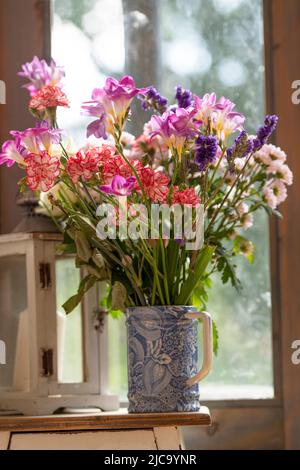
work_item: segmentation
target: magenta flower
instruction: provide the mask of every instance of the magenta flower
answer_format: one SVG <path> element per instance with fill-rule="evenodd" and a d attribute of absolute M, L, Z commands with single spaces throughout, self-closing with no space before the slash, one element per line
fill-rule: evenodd
<path fill-rule="evenodd" d="M 20 164 L 24 163 L 24 159 L 22 153 L 22 149 L 18 140 L 14 141 L 15 140 L 10 140 L 5 142 L 2 146 L 2 150 L 0 154 L 0 165 L 6 164 L 7 168 L 13 166 L 16 161 L 19 165 Z"/>
<path fill-rule="evenodd" d="M 110 184 L 108 185 L 103 185 L 98 188 L 103 192 L 107 194 L 119 196 L 129 196 L 131 193 L 136 183 L 136 178 L 132 176 L 128 178 L 124 178 L 119 175 L 115 175 L 117 176 L 114 176 Z"/>
<path fill-rule="evenodd" d="M 197 131 L 194 121 L 194 117 L 197 111 L 192 107 L 186 108 L 178 108 L 166 111 L 162 116 L 153 115 L 150 121 L 151 132 L 150 133 L 151 138 L 159 135 L 167 146 L 172 149 L 176 149 L 180 158 L 182 153 L 182 149 L 184 144 L 187 139 L 196 135 Z"/>
<path fill-rule="evenodd" d="M 65 75 L 64 69 L 56 65 L 55 61 L 52 59 L 49 65 L 44 59 L 40 60 L 36 55 L 31 62 L 25 63 L 22 67 L 22 71 L 18 73 L 19 76 L 24 77 L 28 79 L 30 83 L 24 85 L 29 91 L 31 96 L 33 96 L 42 88 L 46 85 L 50 85 L 54 86 L 59 85 L 60 81 Z"/>
<path fill-rule="evenodd" d="M 93 90 L 92 97 L 92 101 L 83 103 L 82 110 L 85 115 L 97 117 L 98 119 L 90 124 L 87 131 L 87 136 L 94 135 L 97 137 L 101 137 L 106 138 L 106 132 L 113 133 L 115 123 L 122 129 L 124 125 L 124 120 L 133 99 L 140 91 L 135 85 L 133 78 L 129 76 L 125 76 L 119 81 L 111 77 L 107 78 L 104 88 L 97 88 Z"/>
<path fill-rule="evenodd" d="M 115 102 L 122 99 L 128 101 L 132 99 L 139 93 L 139 89 L 136 88 L 134 79 L 130 76 L 125 76 L 119 81 L 111 77 L 107 78 L 104 88 L 104 90 L 110 99 Z"/>

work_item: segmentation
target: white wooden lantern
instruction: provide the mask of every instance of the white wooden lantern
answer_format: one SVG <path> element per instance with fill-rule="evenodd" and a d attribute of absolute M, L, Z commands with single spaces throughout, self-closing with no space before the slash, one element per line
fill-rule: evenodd
<path fill-rule="evenodd" d="M 76 311 L 66 317 L 60 305 L 76 291 L 80 273 L 75 267 L 73 259 L 56 257 L 56 245 L 61 242 L 61 235 L 53 233 L 17 233 L 0 236 L 0 341 L 5 347 L 5 364 L 0 364 L 0 411 L 15 410 L 24 414 L 35 415 L 49 414 L 61 408 L 78 408 L 95 407 L 104 410 L 116 410 L 119 406 L 118 397 L 107 394 L 105 389 L 106 377 L 100 362 L 107 357 L 105 337 L 98 326 L 95 312 L 99 304 L 99 287 L 91 290 Z"/>

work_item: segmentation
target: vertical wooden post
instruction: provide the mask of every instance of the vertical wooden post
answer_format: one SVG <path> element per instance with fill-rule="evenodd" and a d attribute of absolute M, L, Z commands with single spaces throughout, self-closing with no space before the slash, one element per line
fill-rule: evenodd
<path fill-rule="evenodd" d="M 126 73 L 131 75 L 136 79 L 137 86 L 142 87 L 153 85 L 159 88 L 160 82 L 160 54 L 160 33 L 158 12 L 159 4 L 159 0 L 123 0 L 125 40 L 126 63 L 125 65 Z M 135 126 L 131 125 L 131 131 L 137 133 L 142 131 L 143 125 L 149 118 L 149 114 L 141 109 L 140 103 L 136 102 L 133 105 L 133 111 L 135 115 Z"/>
<path fill-rule="evenodd" d="M 31 126 L 35 122 L 27 110 L 28 100 L 28 92 L 21 88 L 22 80 L 15 75 L 20 69 L 22 64 L 31 60 L 34 55 L 47 58 L 50 54 L 50 0 L 0 0 L 0 78 L 6 85 L 6 104 L 0 104 L 0 144 L 9 139 L 9 131 L 13 129 L 21 130 Z M 10 169 L 3 166 L 0 169 L 0 233 L 9 233 L 20 220 L 20 210 L 15 204 L 17 189 L 17 182 L 23 174 L 16 166 Z"/>
<path fill-rule="evenodd" d="M 289 190 L 288 200 L 280 208 L 284 219 L 274 229 L 277 233 L 277 240 L 279 248 L 275 254 L 277 255 L 276 265 L 279 275 L 279 283 L 272 288 L 278 290 L 276 298 L 280 305 L 280 325 L 282 368 L 282 391 L 284 416 L 285 449 L 300 449 L 300 409 L 299 405 L 300 389 L 300 368 L 292 363 L 291 358 L 292 351 L 291 346 L 293 341 L 300 338 L 300 301 L 299 290 L 300 268 L 300 245 L 299 241 L 300 225 L 300 162 L 299 158 L 300 150 L 299 130 L 300 122 L 300 105 L 293 104 L 291 97 L 293 92 L 292 85 L 293 81 L 300 79 L 300 57 L 299 53 L 300 33 L 300 2 L 296 0 L 285 2 L 281 0 L 265 0 L 266 44 L 266 51 L 269 64 L 267 76 L 268 113 L 277 113 L 280 119 L 276 135 L 276 144 L 284 149 L 288 155 L 288 162 L 294 174 L 294 184 Z"/>

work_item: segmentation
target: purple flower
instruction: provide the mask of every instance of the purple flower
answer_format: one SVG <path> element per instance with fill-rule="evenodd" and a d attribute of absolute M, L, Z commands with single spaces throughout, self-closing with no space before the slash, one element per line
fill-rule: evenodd
<path fill-rule="evenodd" d="M 90 123 L 87 128 L 87 138 L 93 135 L 97 138 L 102 138 L 107 139 L 106 126 L 106 117 L 105 113 L 104 106 L 98 102 L 93 101 L 91 102 L 87 102 L 82 106 L 83 114 L 89 116 L 98 117 L 98 119 Z"/>
<path fill-rule="evenodd" d="M 177 86 L 176 89 L 175 99 L 178 101 L 178 107 L 182 108 L 186 108 L 192 105 L 193 101 L 193 95 L 191 91 L 187 89 L 183 89 L 181 86 Z"/>
<path fill-rule="evenodd" d="M 130 195 L 136 183 L 136 178 L 134 177 L 125 178 L 119 175 L 117 175 L 113 177 L 113 178 L 110 185 L 103 185 L 98 188 L 103 192 L 107 194 L 121 196 L 126 196 Z"/>
<path fill-rule="evenodd" d="M 140 91 L 135 85 L 133 78 L 129 76 L 125 76 L 119 81 L 111 77 L 107 78 L 104 88 L 97 88 L 92 91 L 92 101 L 85 102 L 82 107 L 83 113 L 90 116 L 98 117 L 99 119 L 90 125 L 87 130 L 88 135 L 98 135 L 105 138 L 106 132 L 110 133 L 114 133 L 114 126 L 118 125 L 121 130 L 124 125 L 124 121 L 129 109 L 131 103 L 133 99 Z"/>
<path fill-rule="evenodd" d="M 10 140 L 5 142 L 2 146 L 2 150 L 0 154 L 0 165 L 6 164 L 7 168 L 13 166 L 16 162 L 20 164 L 24 163 L 24 159 L 22 153 L 22 149 L 18 141 Z"/>
<path fill-rule="evenodd" d="M 36 55 L 31 62 L 25 63 L 22 67 L 22 71 L 18 73 L 19 76 L 27 78 L 31 82 L 23 86 L 29 90 L 31 96 L 34 96 L 40 89 L 46 85 L 50 85 L 57 86 L 61 80 L 65 75 L 64 69 L 56 65 L 55 61 L 52 58 L 49 65 L 44 59 L 40 60 Z"/>
<path fill-rule="evenodd" d="M 171 149 L 177 149 L 179 160 L 181 157 L 183 146 L 186 140 L 196 135 L 197 130 L 193 120 L 196 110 L 192 107 L 187 108 L 178 108 L 166 111 L 162 116 L 153 115 L 150 121 L 151 130 L 150 135 L 151 138 L 158 135 L 162 138 L 163 142 Z"/>
<path fill-rule="evenodd" d="M 97 138 L 102 138 L 107 139 L 107 136 L 105 124 L 105 115 L 103 114 L 100 118 L 90 123 L 87 128 L 87 138 L 88 138 L 92 135 L 93 135 Z"/>
<path fill-rule="evenodd" d="M 254 150 L 258 150 L 260 148 L 265 144 L 266 144 L 269 138 L 275 130 L 278 122 L 278 116 L 274 115 L 267 115 L 265 118 L 264 125 L 258 129 L 257 133 L 257 137 L 254 140 Z"/>
<path fill-rule="evenodd" d="M 212 135 L 206 136 L 200 135 L 195 142 L 195 162 L 198 166 L 200 171 L 205 171 L 210 163 L 214 162 L 217 156 L 218 148 L 218 142 L 216 137 Z"/>
<path fill-rule="evenodd" d="M 167 98 L 159 94 L 155 87 L 151 86 L 150 87 L 140 90 L 140 93 L 139 98 L 141 99 L 142 103 L 142 107 L 145 111 L 151 107 L 156 110 L 161 114 L 166 110 L 168 102 Z"/>
<path fill-rule="evenodd" d="M 183 239 L 175 238 L 175 242 L 181 247 L 184 247 L 186 243 L 187 242 Z"/>
<path fill-rule="evenodd" d="M 245 130 L 243 130 L 238 136 L 235 140 L 234 145 L 231 147 L 227 149 L 227 155 L 228 159 L 233 159 L 231 158 L 237 157 L 242 158 L 247 156 L 253 151 L 254 145 L 253 140 L 248 138 L 248 136 Z"/>
<path fill-rule="evenodd" d="M 131 100 L 139 93 L 139 89 L 136 88 L 134 79 L 130 76 L 126 75 L 119 81 L 111 77 L 107 78 L 104 88 L 104 90 L 108 97 L 113 101 L 117 101 L 124 98 L 127 102 Z"/>
<path fill-rule="evenodd" d="M 81 108 L 83 110 L 82 114 L 89 116 L 96 117 L 102 116 L 105 113 L 103 105 L 96 101 L 91 101 L 89 102 L 84 102 L 86 103 L 82 105 Z"/>

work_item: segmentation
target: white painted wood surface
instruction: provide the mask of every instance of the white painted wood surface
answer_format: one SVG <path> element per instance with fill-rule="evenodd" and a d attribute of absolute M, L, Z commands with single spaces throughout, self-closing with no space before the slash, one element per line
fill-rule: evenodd
<path fill-rule="evenodd" d="M 132 431 L 105 431 L 83 432 L 61 433 L 27 433 L 13 434 L 11 440 L 9 450 L 128 450 L 155 450 L 162 447 L 158 447 L 155 438 L 153 430 L 136 430 Z"/>
<path fill-rule="evenodd" d="M 8 432 L 0 432 L 0 451 L 3 450 L 7 450 L 8 448 L 10 436 L 10 433 Z"/>

